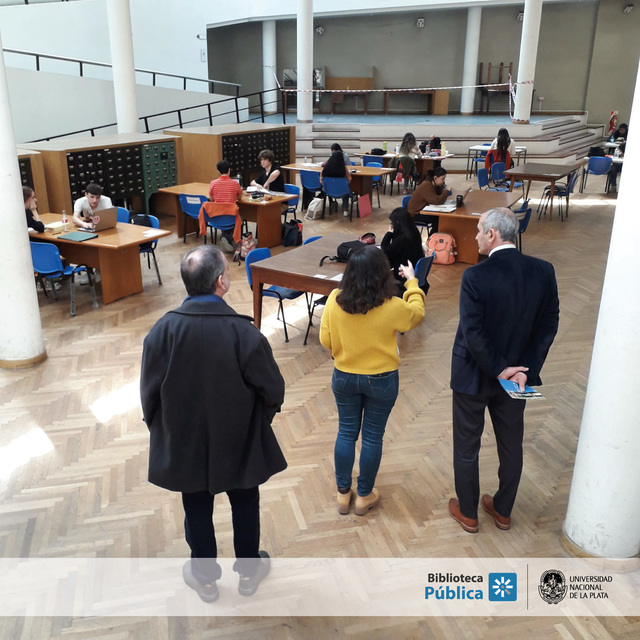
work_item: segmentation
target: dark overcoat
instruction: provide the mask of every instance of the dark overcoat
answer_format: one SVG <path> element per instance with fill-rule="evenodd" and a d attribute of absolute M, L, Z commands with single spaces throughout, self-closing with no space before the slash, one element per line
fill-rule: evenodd
<path fill-rule="evenodd" d="M 559 303 L 556 279 L 552 263 L 520 253 L 516 248 L 507 248 L 495 252 L 487 259 L 465 270 L 461 283 L 460 298 L 460 320 L 453 346 L 451 387 L 454 391 L 471 395 L 477 394 L 482 380 L 495 379 L 508 366 L 528 366 L 527 381 L 528 385 L 541 385 L 540 372 L 557 331 L 559 319 Z"/>
<path fill-rule="evenodd" d="M 215 302 L 202 297 L 193 297 L 185 301 L 179 308 L 169 312 L 156 323 L 144 340 L 140 384 L 143 416 L 150 432 L 149 481 L 166 489 L 183 492 L 207 491 L 214 495 L 231 489 L 256 487 L 287 466 L 270 423 L 284 401 L 284 382 L 267 340 L 253 324 L 251 317 L 239 315 L 223 301 Z"/>

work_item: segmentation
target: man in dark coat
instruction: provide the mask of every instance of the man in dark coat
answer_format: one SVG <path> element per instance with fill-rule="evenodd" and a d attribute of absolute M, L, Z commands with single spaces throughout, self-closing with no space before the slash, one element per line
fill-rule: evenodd
<path fill-rule="evenodd" d="M 478 458 L 483 430 L 485 409 L 489 409 L 497 444 L 499 463 L 499 488 L 493 497 L 486 494 L 482 496 L 482 506 L 493 518 L 498 529 L 510 529 L 510 517 L 522 471 L 523 459 L 522 449 L 525 400 L 512 399 L 502 388 L 497 379 L 514 380 L 523 391 L 525 383 L 541 386 L 540 372 L 558 328 L 559 305 L 554 268 L 549 262 L 521 254 L 514 246 L 519 222 L 508 208 L 491 209 L 480 217 L 476 239 L 481 254 L 488 254 L 489 258 L 466 270 L 463 275 L 460 294 L 460 319 L 453 347 L 451 385 L 453 392 L 453 434 L 455 487 L 458 499 L 452 498 L 449 503 L 449 514 L 468 532 L 478 532 L 477 508 L 480 496 Z"/>
<path fill-rule="evenodd" d="M 252 318 L 239 315 L 222 300 L 230 285 L 228 260 L 215 245 L 203 245 L 187 253 L 181 261 L 181 275 L 189 295 L 179 308 L 169 312 L 156 323 L 144 340 L 141 373 L 141 399 L 144 418 L 150 432 L 149 481 L 168 490 L 181 492 L 185 515 L 185 535 L 193 558 L 184 565 L 183 577 L 205 602 L 213 602 L 218 596 L 216 581 L 221 575 L 212 516 L 214 495 L 226 491 L 231 505 L 236 559 L 233 569 L 240 574 L 239 593 L 251 596 L 269 570 L 269 555 L 260 549 L 259 486 L 274 474 L 286 468 L 286 463 L 270 424 L 284 400 L 284 382 L 267 340 L 252 323 Z"/>

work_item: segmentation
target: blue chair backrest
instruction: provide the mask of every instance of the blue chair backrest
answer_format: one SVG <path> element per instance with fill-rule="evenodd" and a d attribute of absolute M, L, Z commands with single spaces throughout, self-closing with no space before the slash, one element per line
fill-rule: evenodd
<path fill-rule="evenodd" d="M 300 188 L 296 185 L 285 183 L 285 193 L 290 194 L 294 194 L 299 196 L 300 192 Z M 288 201 L 288 206 L 297 207 L 300 198 L 296 198 Z"/>
<path fill-rule="evenodd" d="M 252 285 L 252 279 L 251 264 L 271 257 L 271 253 L 269 248 L 257 248 L 248 252 L 245 258 L 245 266 L 248 279 L 248 283 L 251 288 Z"/>
<path fill-rule="evenodd" d="M 523 218 L 519 219 L 519 227 L 518 234 L 522 233 L 527 229 L 531 215 L 532 209 L 528 208 Z"/>
<path fill-rule="evenodd" d="M 408 208 L 408 205 L 411 198 L 412 197 L 410 193 L 409 195 L 407 195 L 403 196 L 401 203 L 401 206 L 405 208 Z"/>
<path fill-rule="evenodd" d="M 229 229 L 235 228 L 236 220 L 236 215 L 222 215 L 210 217 L 205 213 L 205 219 L 207 224 L 215 228 L 224 230 Z"/>
<path fill-rule="evenodd" d="M 477 177 L 479 188 L 482 189 L 489 186 L 488 172 L 486 168 L 482 167 L 483 168 L 478 168 Z"/>
<path fill-rule="evenodd" d="M 371 155 L 363 155 L 362 160 L 363 166 L 366 166 L 373 162 L 374 163 L 380 163 L 381 161 L 381 156 Z"/>
<path fill-rule="evenodd" d="M 604 156 L 600 157 L 594 156 L 589 158 L 588 167 L 588 172 L 595 175 L 602 175 L 606 173 L 610 170 L 612 162 L 612 158 Z"/>
<path fill-rule="evenodd" d="M 117 222 L 120 223 L 129 223 L 130 219 L 130 211 L 123 207 L 117 207 Z"/>
<path fill-rule="evenodd" d="M 350 190 L 348 181 L 346 177 L 341 178 L 323 177 L 323 189 L 326 195 L 335 198 L 342 197 L 350 194 Z"/>
<path fill-rule="evenodd" d="M 576 169 L 570 174 L 567 185 L 567 193 L 572 193 L 577 182 L 579 178 L 580 173 L 579 169 Z"/>
<path fill-rule="evenodd" d="M 300 174 L 301 183 L 303 187 L 310 191 L 319 191 L 322 187 L 320 183 L 320 173 L 313 171 L 301 171 Z"/>
<path fill-rule="evenodd" d="M 375 168 L 382 168 L 382 163 L 380 162 L 369 162 L 367 166 Z M 381 176 L 375 176 L 372 181 L 374 184 L 380 182 Z"/>
<path fill-rule="evenodd" d="M 179 200 L 182 211 L 189 216 L 198 219 L 200 209 L 202 204 L 209 201 L 208 197 L 199 195 L 179 194 Z"/>
<path fill-rule="evenodd" d="M 303 245 L 305 245 L 320 239 L 323 237 L 321 236 L 313 236 L 304 240 Z"/>
<path fill-rule="evenodd" d="M 58 273 L 62 274 L 64 269 L 58 248 L 53 243 L 37 242 L 30 242 L 32 257 L 33 269 L 43 275 L 49 275 Z"/>
<path fill-rule="evenodd" d="M 427 277 L 429 273 L 435 257 L 435 252 L 434 252 L 428 256 L 421 258 L 417 263 L 415 267 L 415 275 L 418 281 L 419 286 L 423 286 L 425 284 Z"/>
<path fill-rule="evenodd" d="M 527 199 L 522 202 L 520 209 L 514 210 L 513 211 L 514 215 L 515 214 L 526 212 L 527 208 L 528 210 L 529 199 Z"/>
<path fill-rule="evenodd" d="M 505 178 L 505 162 L 494 162 L 491 167 L 491 176 L 494 181 L 501 180 Z"/>

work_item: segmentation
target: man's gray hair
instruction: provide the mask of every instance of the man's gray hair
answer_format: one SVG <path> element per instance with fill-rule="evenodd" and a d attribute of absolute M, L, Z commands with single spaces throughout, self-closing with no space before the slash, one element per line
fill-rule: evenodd
<path fill-rule="evenodd" d="M 492 229 L 496 229 L 500 236 L 503 242 L 508 242 L 515 243 L 519 227 L 519 223 L 514 213 L 509 208 L 500 207 L 488 210 L 483 219 L 482 226 L 484 233 L 488 233 Z"/>
<path fill-rule="evenodd" d="M 197 247 L 189 251 L 183 258 L 180 266 L 181 276 L 187 292 L 191 296 L 205 295 L 215 293 L 217 279 L 224 273 L 226 265 L 223 252 L 215 245 L 210 244 Z"/>

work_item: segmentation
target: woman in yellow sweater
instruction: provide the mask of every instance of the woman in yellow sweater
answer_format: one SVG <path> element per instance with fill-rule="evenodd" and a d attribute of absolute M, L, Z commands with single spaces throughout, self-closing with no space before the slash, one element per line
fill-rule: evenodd
<path fill-rule="evenodd" d="M 333 291 L 328 298 L 321 321 L 320 338 L 322 345 L 331 350 L 335 363 L 332 387 L 338 410 L 339 427 L 334 452 L 336 473 L 338 512 L 348 514 L 353 493 L 351 489 L 356 441 L 362 431 L 362 442 L 355 511 L 356 515 L 363 515 L 379 502 L 379 493 L 374 486 L 381 458 L 383 437 L 388 418 L 397 398 L 399 383 L 398 371 L 399 361 L 397 335 L 416 327 L 424 319 L 424 294 L 418 285 L 411 262 L 399 268 L 402 276 L 406 281 L 403 299 L 396 297 L 396 287 L 392 270 L 384 253 L 375 246 L 367 246 L 350 258 L 339 288 Z"/>

